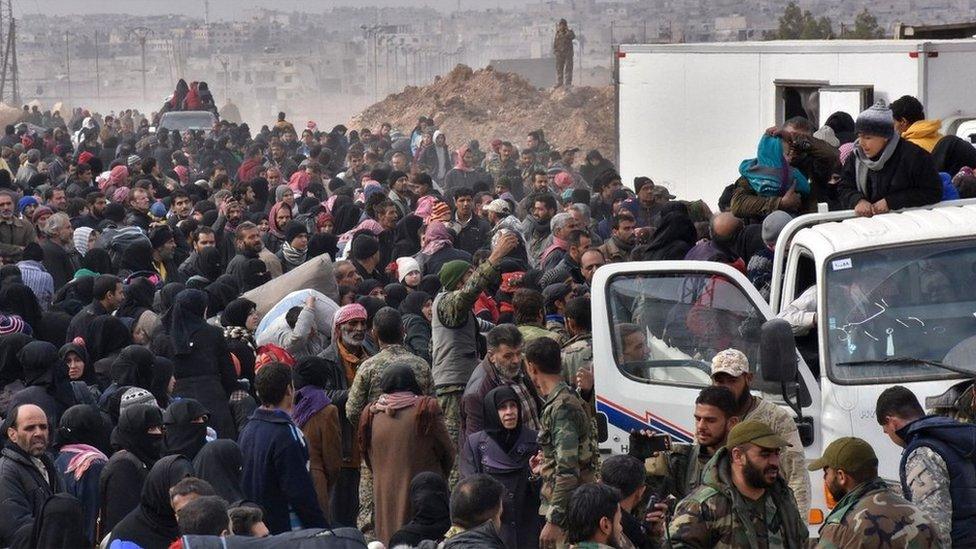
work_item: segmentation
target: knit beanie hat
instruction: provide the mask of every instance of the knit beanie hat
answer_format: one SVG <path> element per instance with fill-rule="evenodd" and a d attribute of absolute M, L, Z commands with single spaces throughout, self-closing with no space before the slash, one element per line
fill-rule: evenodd
<path fill-rule="evenodd" d="M 155 407 L 158 407 L 157 401 L 150 391 L 137 387 L 131 387 L 124 392 L 120 401 L 120 412 L 132 406 L 139 405 L 147 405 Z"/>
<path fill-rule="evenodd" d="M 303 224 L 295 221 L 291 221 L 286 226 L 284 231 L 286 242 L 291 243 L 293 239 L 302 234 L 308 234 L 307 227 Z"/>
<path fill-rule="evenodd" d="M 453 260 L 444 264 L 439 271 L 439 277 L 442 287 L 446 291 L 453 291 L 464 275 L 468 270 L 472 268 L 472 264 L 464 260 Z"/>
<path fill-rule="evenodd" d="M 763 241 L 768 244 L 774 244 L 785 226 L 792 220 L 792 216 L 784 211 L 778 210 L 769 214 L 764 220 L 762 224 L 761 235 Z"/>
<path fill-rule="evenodd" d="M 858 115 L 855 125 L 856 132 L 869 134 L 885 138 L 891 138 L 894 134 L 894 121 L 892 113 L 883 100 L 879 100 L 872 106 Z"/>
<path fill-rule="evenodd" d="M 370 258 L 379 251 L 379 242 L 373 235 L 360 233 L 354 238 L 351 245 L 351 254 L 354 259 L 363 260 Z"/>
<path fill-rule="evenodd" d="M 397 280 L 402 283 L 407 275 L 412 272 L 421 270 L 418 261 L 412 257 L 407 256 L 396 259 L 397 271 Z"/>
<path fill-rule="evenodd" d="M 168 241 L 174 239 L 174 233 L 168 226 L 162 225 L 152 230 L 149 235 L 152 247 L 156 249 L 160 248 L 165 245 Z"/>

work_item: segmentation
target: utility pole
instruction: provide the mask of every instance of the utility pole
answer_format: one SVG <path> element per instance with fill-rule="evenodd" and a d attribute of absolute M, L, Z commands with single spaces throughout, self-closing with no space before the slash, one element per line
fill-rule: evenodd
<path fill-rule="evenodd" d="M 2 66 L 0 66 L 0 101 L 4 98 L 8 82 L 11 90 L 10 99 L 14 105 L 19 105 L 20 101 L 18 79 L 18 71 L 16 51 L 16 21 L 13 15 L 11 0 L 0 0 L 0 49 L 2 49 Z"/>
<path fill-rule="evenodd" d="M 69 36 L 69 32 L 64 32 L 65 50 L 66 74 L 67 92 L 67 96 L 68 104 L 70 105 L 72 101 L 71 79 L 70 66 L 70 57 Z"/>
<path fill-rule="evenodd" d="M 148 101 L 147 88 L 147 82 L 146 75 L 147 71 L 146 66 L 146 44 L 148 36 L 154 35 L 154 31 L 146 27 L 137 27 L 130 29 L 129 36 L 135 36 L 140 44 L 141 52 L 141 68 L 139 71 L 142 75 L 142 94 L 144 103 Z"/>
<path fill-rule="evenodd" d="M 98 30 L 95 30 L 94 35 L 94 42 L 95 64 L 95 84 L 96 98 L 100 99 L 100 87 L 99 64 L 99 59 L 98 42 L 99 34 Z"/>
<path fill-rule="evenodd" d="M 223 93 L 226 97 L 230 97 L 229 86 L 229 70 L 228 72 L 229 59 L 225 56 L 221 55 L 216 57 L 216 59 L 222 66 L 224 74 L 224 88 Z"/>

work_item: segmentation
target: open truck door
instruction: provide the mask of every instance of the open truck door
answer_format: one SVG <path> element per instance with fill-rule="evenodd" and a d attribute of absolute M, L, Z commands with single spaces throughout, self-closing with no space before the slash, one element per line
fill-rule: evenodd
<path fill-rule="evenodd" d="M 814 433 L 819 432 L 820 394 L 816 380 L 791 345 L 795 367 L 791 369 L 784 353 L 762 352 L 776 340 L 780 350 L 784 341 L 772 325 L 766 324 L 773 317 L 768 305 L 740 271 L 718 262 L 656 261 L 605 265 L 596 272 L 592 292 L 595 390 L 597 411 L 607 418 L 608 438 L 603 447 L 614 453 L 626 453 L 630 430 L 646 429 L 670 435 L 674 442 L 693 442 L 694 401 L 702 388 L 710 384 L 711 357 L 725 348 L 735 348 L 747 354 L 754 377 L 752 385 L 754 393 L 793 409 L 805 444 L 810 451 L 820 452 Z"/>

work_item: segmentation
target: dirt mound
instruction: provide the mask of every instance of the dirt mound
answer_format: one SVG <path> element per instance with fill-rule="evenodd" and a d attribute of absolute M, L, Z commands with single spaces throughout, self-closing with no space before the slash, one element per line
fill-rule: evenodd
<path fill-rule="evenodd" d="M 475 71 L 464 65 L 459 65 L 446 76 L 437 78 L 432 84 L 422 87 L 410 86 L 367 108 L 350 122 L 349 128 L 376 128 L 383 122 L 391 122 L 394 127 L 406 132 L 411 130 L 420 116 L 432 117 L 439 129 L 447 135 L 449 146 L 455 148 L 473 139 L 479 140 L 485 149 L 494 138 L 510 141 L 520 147 L 524 144 L 527 133 L 542 128 L 548 140 L 557 149 L 577 147 L 584 151 L 597 148 L 608 158 L 616 158 L 616 141 L 614 135 L 613 88 L 575 87 L 570 89 L 540 90 L 516 74 L 496 71 L 489 67 Z"/>

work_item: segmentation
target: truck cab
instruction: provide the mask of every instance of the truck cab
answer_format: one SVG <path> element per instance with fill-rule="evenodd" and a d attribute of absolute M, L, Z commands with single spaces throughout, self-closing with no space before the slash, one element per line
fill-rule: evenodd
<path fill-rule="evenodd" d="M 923 403 L 976 376 L 976 200 L 948 202 L 866 218 L 855 218 L 852 211 L 811 214 L 793 219 L 781 233 L 775 249 L 775 265 L 770 300 L 766 302 L 741 271 L 721 263 L 685 261 L 636 262 L 606 265 L 595 273 L 592 291 L 594 370 L 597 412 L 606 418 L 609 433 L 602 449 L 625 454 L 630 430 L 646 429 L 670 435 L 675 442 L 694 442 L 693 405 L 700 389 L 710 384 L 710 360 L 717 352 L 730 347 L 744 351 L 750 362 L 753 394 L 785 406 L 795 416 L 808 463 L 835 439 L 846 436 L 862 437 L 878 450 L 881 477 L 897 482 L 901 449 L 884 434 L 875 417 L 875 403 L 882 390 L 897 384 L 910 388 Z M 816 300 L 812 333 L 796 337 L 776 315 L 804 293 Z M 821 471 L 810 472 L 810 527 L 815 532 L 829 511 Z"/>

